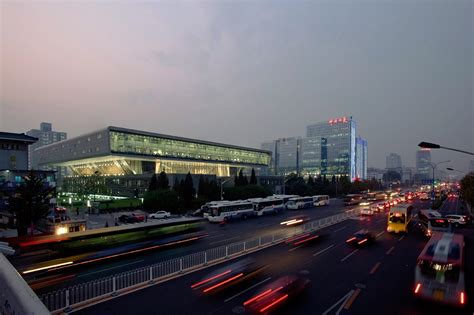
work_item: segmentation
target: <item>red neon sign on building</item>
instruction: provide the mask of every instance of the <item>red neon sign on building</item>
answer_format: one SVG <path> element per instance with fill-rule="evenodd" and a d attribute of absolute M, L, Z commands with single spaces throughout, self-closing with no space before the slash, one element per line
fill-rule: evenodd
<path fill-rule="evenodd" d="M 345 115 L 344 117 L 342 117 L 331 119 L 327 122 L 332 125 L 334 124 L 341 123 L 348 123 L 349 120 L 348 119 Z"/>

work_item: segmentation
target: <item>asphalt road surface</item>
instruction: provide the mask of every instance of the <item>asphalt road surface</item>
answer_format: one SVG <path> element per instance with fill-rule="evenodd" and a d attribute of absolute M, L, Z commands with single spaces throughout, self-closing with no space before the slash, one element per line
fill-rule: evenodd
<path fill-rule="evenodd" d="M 428 302 L 421 302 L 413 299 L 414 277 L 414 270 L 417 258 L 426 242 L 422 236 L 412 233 L 399 235 L 386 233 L 386 214 L 378 214 L 373 216 L 351 219 L 321 230 L 321 239 L 313 244 L 299 247 L 292 247 L 282 244 L 248 255 L 257 261 L 270 266 L 265 273 L 238 287 L 230 288 L 219 295 L 205 296 L 196 293 L 190 286 L 218 268 L 222 268 L 226 263 L 196 272 L 77 311 L 76 314 L 238 314 L 246 313 L 242 303 L 259 292 L 265 284 L 281 276 L 292 274 L 311 279 L 311 285 L 308 291 L 276 314 L 444 314 L 449 315 L 473 313 L 473 306 L 469 297 L 473 297 L 472 282 L 474 256 L 471 250 L 474 238 L 473 227 L 457 230 L 466 236 L 466 282 L 468 305 L 463 309 L 459 309 L 441 306 Z M 344 242 L 360 229 L 370 229 L 377 237 L 375 243 L 364 248 L 354 248 Z M 460 211 L 458 200 L 448 200 L 440 210 L 444 213 Z M 428 208 L 426 203 L 414 202 L 416 208 Z"/>

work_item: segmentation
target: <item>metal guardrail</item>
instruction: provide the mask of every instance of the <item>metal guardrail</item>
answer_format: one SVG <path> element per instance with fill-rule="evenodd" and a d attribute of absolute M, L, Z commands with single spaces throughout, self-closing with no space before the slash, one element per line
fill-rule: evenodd
<path fill-rule="evenodd" d="M 210 264 L 214 264 L 271 246 L 299 234 L 320 229 L 340 222 L 359 214 L 359 210 L 349 210 L 349 211 L 307 223 L 297 229 L 289 229 L 275 234 L 265 235 L 257 238 L 218 247 L 176 258 L 133 270 L 76 285 L 41 295 L 40 299 L 51 312 L 57 313 L 62 311 L 67 312 L 73 308 L 113 296 L 144 286 L 204 267 Z"/>

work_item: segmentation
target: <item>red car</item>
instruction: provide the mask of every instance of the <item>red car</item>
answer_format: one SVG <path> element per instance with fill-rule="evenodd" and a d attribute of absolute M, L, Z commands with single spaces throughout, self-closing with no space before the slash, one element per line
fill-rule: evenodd
<path fill-rule="evenodd" d="M 309 279 L 292 276 L 283 276 L 266 286 L 257 294 L 243 303 L 244 308 L 251 313 L 260 314 L 268 314 L 285 304 L 290 300 L 294 299 L 301 295 L 308 287 L 310 283 Z"/>
<path fill-rule="evenodd" d="M 118 218 L 119 221 L 123 223 L 131 223 L 144 222 L 145 220 L 145 216 L 137 213 L 133 213 L 129 215 L 123 215 Z"/>

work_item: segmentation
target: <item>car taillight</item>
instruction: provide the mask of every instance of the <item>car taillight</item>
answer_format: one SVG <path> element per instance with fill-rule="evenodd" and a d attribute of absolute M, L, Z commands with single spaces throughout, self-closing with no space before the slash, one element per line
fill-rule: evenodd
<path fill-rule="evenodd" d="M 416 295 L 419 291 L 421 287 L 421 283 L 418 283 L 415 288 L 414 292 Z"/>
<path fill-rule="evenodd" d="M 464 292 L 461 292 L 460 295 L 460 304 L 463 305 L 465 304 L 465 296 Z"/>

